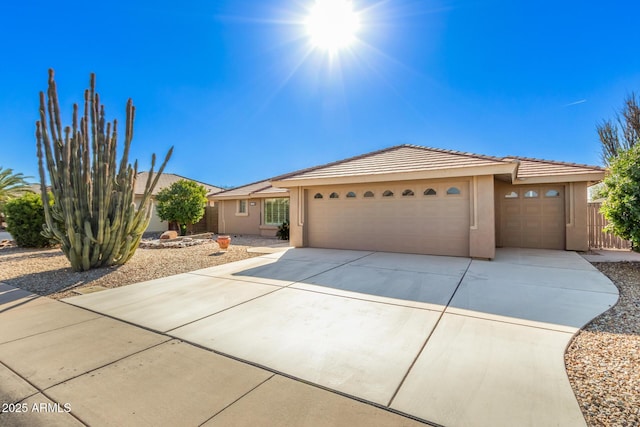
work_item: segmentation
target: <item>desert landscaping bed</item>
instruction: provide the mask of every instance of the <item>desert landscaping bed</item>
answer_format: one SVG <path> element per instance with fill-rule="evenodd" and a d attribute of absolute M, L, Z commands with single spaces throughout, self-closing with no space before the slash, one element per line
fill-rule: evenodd
<path fill-rule="evenodd" d="M 589 426 L 640 426 L 640 263 L 628 262 L 618 263 L 594 263 L 594 265 L 614 282 L 620 291 L 620 299 L 614 307 L 595 319 L 576 335 L 566 351 L 565 362 L 568 375 L 579 404 Z"/>
<path fill-rule="evenodd" d="M 85 272 L 76 272 L 72 271 L 67 260 L 60 249 L 26 249 L 13 247 L 0 249 L 0 282 L 38 294 L 58 299 L 76 295 L 78 291 L 91 287 L 113 288 L 232 262 L 261 255 L 247 252 L 249 247 L 278 245 L 283 243 L 274 239 L 246 236 L 233 236 L 231 245 L 227 251 L 220 251 L 217 243 L 210 239 L 201 244 L 184 247 L 172 247 L 156 249 L 147 249 L 139 248 L 129 262 L 122 266 L 96 269 Z"/>

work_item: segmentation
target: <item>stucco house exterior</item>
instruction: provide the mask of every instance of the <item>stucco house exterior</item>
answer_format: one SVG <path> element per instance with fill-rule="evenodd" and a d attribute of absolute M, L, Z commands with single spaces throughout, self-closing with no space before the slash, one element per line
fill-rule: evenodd
<path fill-rule="evenodd" d="M 215 201 L 218 207 L 218 228 L 220 233 L 229 234 L 242 234 L 259 235 L 267 237 L 275 236 L 279 225 L 289 219 L 289 192 L 283 188 L 274 188 L 267 179 L 211 195 L 209 199 Z"/>
<path fill-rule="evenodd" d="M 605 171 L 601 167 L 520 157 L 496 157 L 410 145 L 400 145 L 355 157 L 290 173 L 254 185 L 253 191 L 241 186 L 238 193 L 227 192 L 225 202 L 237 207 L 241 196 L 251 200 L 263 191 L 289 198 L 290 238 L 292 246 L 366 250 L 472 257 L 494 259 L 496 247 L 513 247 L 582 250 L 588 250 L 587 215 L 587 187 L 603 179 Z M 242 232 L 255 234 L 255 223 Z M 235 232 L 235 224 L 227 223 L 228 230 Z"/>
<path fill-rule="evenodd" d="M 217 193 L 223 190 L 222 188 L 209 184 L 193 180 L 179 175 L 168 173 L 163 173 L 160 177 L 159 181 L 152 194 L 152 198 L 156 195 L 164 188 L 168 187 L 175 182 L 184 179 L 190 180 L 202 185 L 207 189 L 207 194 Z M 150 223 L 146 230 L 148 232 L 162 232 L 168 230 L 168 225 L 166 221 L 162 221 L 158 216 L 156 210 L 155 203 L 152 199 L 152 204 L 153 203 Z M 148 177 L 148 172 L 138 172 L 134 190 L 134 202 L 139 205 L 142 200 L 142 198 Z M 209 204 L 214 203 L 210 201 Z"/>

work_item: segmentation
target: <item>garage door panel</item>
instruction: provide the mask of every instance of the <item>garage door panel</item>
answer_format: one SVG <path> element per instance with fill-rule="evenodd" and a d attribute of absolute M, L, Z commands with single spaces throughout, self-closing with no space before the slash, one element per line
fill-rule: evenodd
<path fill-rule="evenodd" d="M 328 195 L 335 191 L 342 196 L 352 189 L 323 187 L 311 193 L 321 192 L 324 199 L 310 199 L 307 207 L 306 218 L 308 241 L 308 246 L 344 249 L 353 249 L 465 256 L 469 255 L 469 216 L 468 183 L 464 182 L 441 183 L 437 184 L 425 182 L 424 184 L 409 186 L 373 185 L 366 190 L 373 191 L 376 196 L 372 198 L 363 198 L 364 189 L 356 193 L 358 197 L 351 199 L 329 199 Z M 461 195 L 445 196 L 446 189 L 456 185 L 461 191 Z M 428 188 L 436 188 L 438 196 L 424 196 L 423 192 Z M 404 197 L 400 194 L 406 189 L 414 190 L 414 196 Z M 386 189 L 394 192 L 394 196 L 389 198 L 380 197 Z"/>
<path fill-rule="evenodd" d="M 507 201 L 505 201 L 503 205 L 503 211 L 507 216 L 516 215 L 520 214 L 521 208 L 520 210 L 520 205 L 515 203 L 511 200 Z"/>
<path fill-rule="evenodd" d="M 509 247 L 519 247 L 557 249 L 565 249 L 564 197 L 563 186 L 538 187 L 530 186 L 504 186 L 495 196 L 499 198 L 500 210 L 500 237 L 502 246 Z M 554 190 L 559 193 L 559 197 L 546 197 L 547 190 Z M 515 194 L 518 198 L 505 198 L 505 194 Z M 534 197 L 525 197 L 525 194 L 534 195 Z"/>

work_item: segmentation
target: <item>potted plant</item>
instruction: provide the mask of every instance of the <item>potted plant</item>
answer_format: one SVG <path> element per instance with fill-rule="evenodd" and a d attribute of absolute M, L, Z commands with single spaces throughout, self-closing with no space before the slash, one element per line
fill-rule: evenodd
<path fill-rule="evenodd" d="M 217 238 L 217 242 L 221 250 L 226 250 L 229 246 L 231 241 L 231 237 L 228 235 L 219 235 Z"/>

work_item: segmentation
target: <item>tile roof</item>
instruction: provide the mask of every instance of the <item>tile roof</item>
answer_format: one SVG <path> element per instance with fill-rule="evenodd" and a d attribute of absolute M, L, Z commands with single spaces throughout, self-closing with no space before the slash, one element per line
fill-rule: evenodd
<path fill-rule="evenodd" d="M 276 181 L 291 179 L 306 179 L 369 175 L 420 171 L 506 164 L 513 163 L 513 160 L 506 160 L 501 158 L 457 151 L 410 145 L 400 145 L 343 160 L 298 171 L 273 178 Z"/>
<path fill-rule="evenodd" d="M 513 156 L 503 158 L 508 160 L 512 159 L 520 162 L 517 175 L 519 179 L 526 178 L 554 175 L 564 175 L 581 174 L 597 172 L 605 172 L 604 168 L 597 166 L 592 166 L 588 165 L 547 160 L 532 158 Z"/>
<path fill-rule="evenodd" d="M 215 194 L 215 196 L 228 197 L 247 197 L 253 195 L 265 195 L 275 193 L 281 193 L 285 194 L 289 191 L 285 188 L 280 188 L 272 187 L 269 180 L 264 180 L 262 181 L 256 182 L 224 191 Z"/>
<path fill-rule="evenodd" d="M 220 192 L 214 195 L 225 198 L 258 196 L 280 193 L 284 196 L 288 193 L 287 187 L 272 187 L 271 182 L 276 181 L 352 177 L 450 169 L 461 169 L 471 167 L 506 165 L 518 165 L 517 174 L 518 179 L 538 177 L 573 175 L 579 175 L 604 171 L 603 167 L 514 156 L 502 157 L 489 156 L 459 151 L 410 145 L 399 145 L 369 153 L 297 171 L 265 180 L 256 182 Z"/>
<path fill-rule="evenodd" d="M 164 172 L 161 176 L 152 194 L 155 195 L 161 190 L 173 184 L 173 183 L 182 179 L 193 181 L 204 186 L 207 190 L 207 194 L 216 193 L 222 191 L 222 188 L 209 184 L 197 181 L 178 175 Z M 148 172 L 144 171 L 138 173 L 135 185 L 134 192 L 137 196 L 143 194 L 148 176 Z"/>

